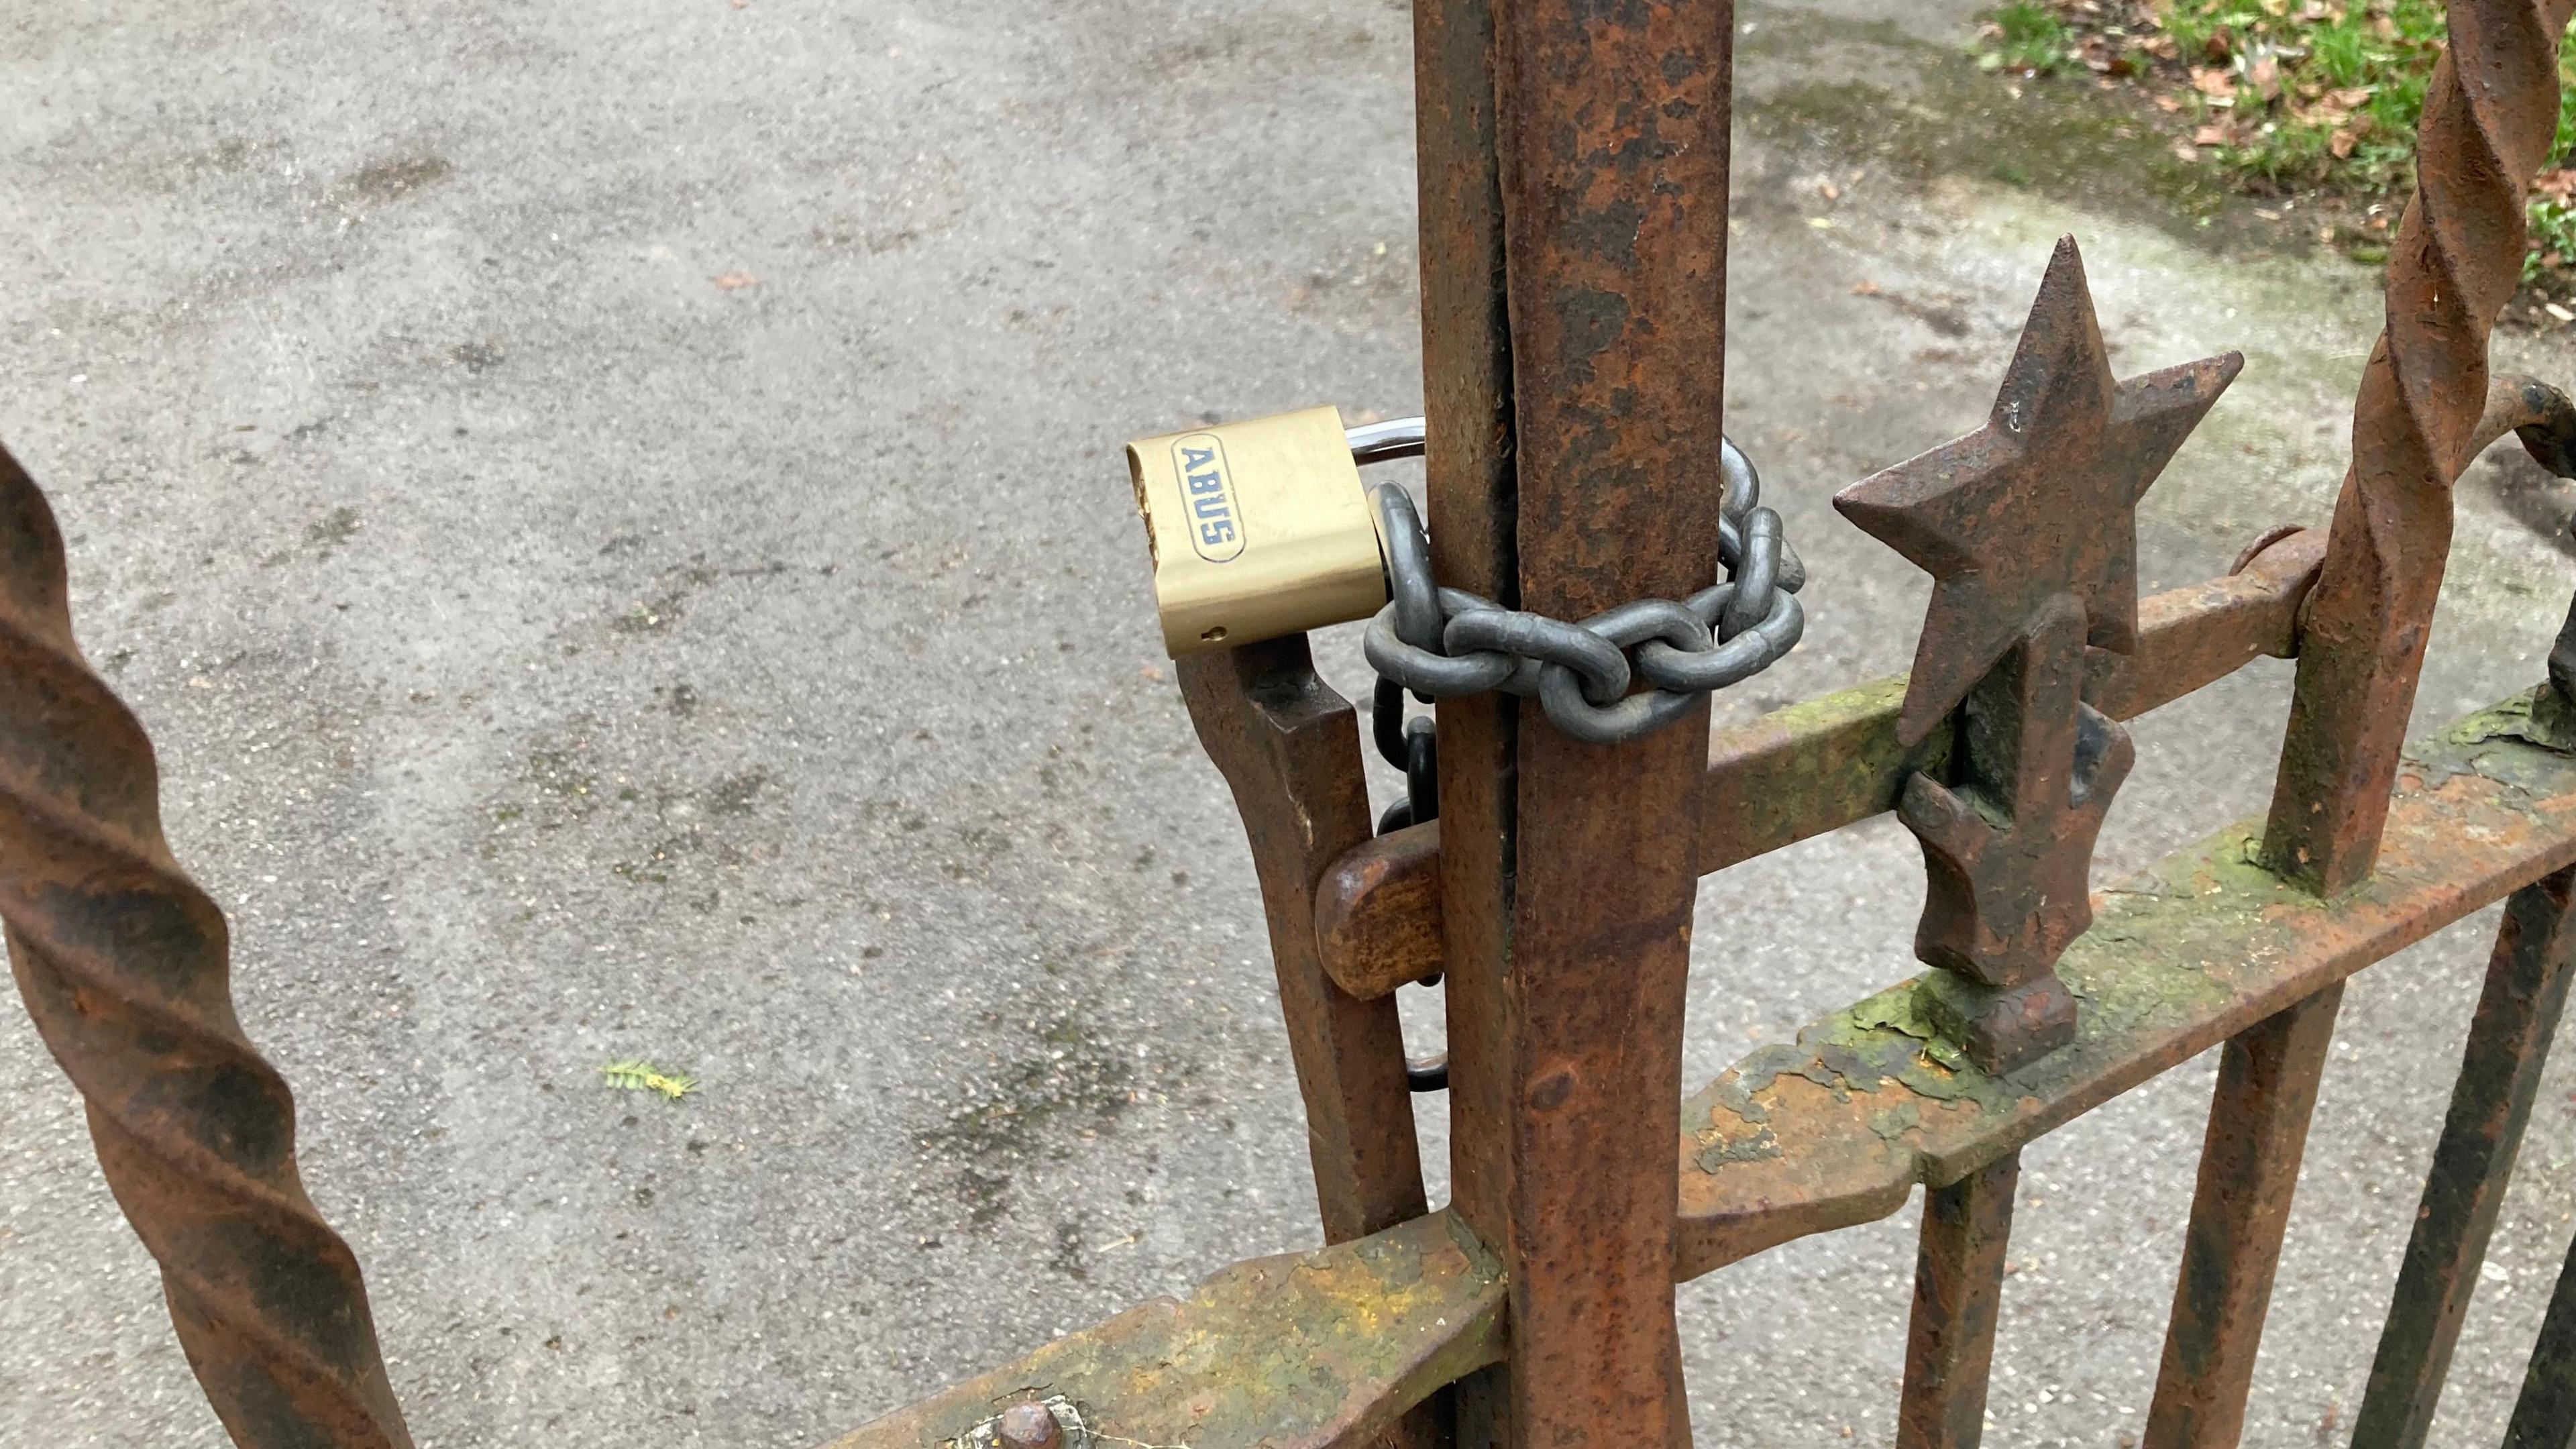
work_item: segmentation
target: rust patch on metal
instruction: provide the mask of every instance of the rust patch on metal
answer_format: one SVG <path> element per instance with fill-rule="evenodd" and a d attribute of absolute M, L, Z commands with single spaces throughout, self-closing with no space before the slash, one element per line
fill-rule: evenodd
<path fill-rule="evenodd" d="M 1356 1238 L 1421 1215 L 1426 1208 L 1400 1028 L 1393 1000 L 1359 998 L 1336 986 L 1323 969 L 1316 939 L 1316 888 L 1332 862 L 1372 832 L 1354 710 L 1315 674 L 1305 635 L 1296 635 L 1230 650 L 1185 656 L 1174 665 L 1202 745 L 1233 790 L 1260 882 L 1281 1004 L 1307 1117 L 1309 1149 L 1327 1243 Z"/>
<path fill-rule="evenodd" d="M 1953 734 L 1945 718 L 1915 747 L 1900 743 L 1896 726 L 1908 679 L 1900 675 L 1786 707 L 1712 737 L 1698 832 L 1697 868 L 1703 875 L 1893 809 L 1910 774 L 1946 770 Z M 2322 530 L 2273 535 L 2236 574 L 2150 596 L 2139 604 L 2137 650 L 2128 658 L 2092 650 L 2086 693 L 2113 720 L 2129 720 L 2199 689 L 2257 658 L 2291 656 L 2298 612 L 2323 554 Z M 1442 826 L 1434 822 L 1367 841 L 1338 858 L 1317 891 L 1317 931 L 1325 967 L 1346 991 L 1362 996 L 1440 971 L 1441 915 L 1436 887 Z"/>
<path fill-rule="evenodd" d="M 2233 353 L 2118 382 L 2111 372 L 2074 238 L 2059 240 L 1988 422 L 1977 431 L 1845 488 L 1833 502 L 1847 518 L 1934 575 L 1933 593 L 1897 725 L 1899 743 L 1915 745 L 1955 714 L 1950 769 L 1909 776 L 1898 813 L 1923 846 L 1929 888 L 1914 947 L 1919 958 L 1958 978 L 1928 981 L 1929 1003 L 1982 1066 L 2001 1071 L 2061 1046 L 2073 1033 L 2074 1002 L 2050 971 L 2060 951 L 2089 923 L 2089 870 L 2098 829 L 2135 756 L 2124 730 L 2082 698 L 2087 649 L 2128 656 L 2138 641 L 2135 506 L 2243 364 Z"/>
<path fill-rule="evenodd" d="M 1307 1253 L 1252 1260 L 1220 1270 L 1184 1298 L 1150 1301 L 1096 1326 L 1057 1338 L 1019 1360 L 884 1417 L 833 1444 L 832 1449 L 929 1449 L 997 1421 L 1004 1408 L 1034 1398 L 1056 1398 L 1075 1406 L 1090 1442 L 1134 1449 L 1322 1449 L 1361 1445 L 1439 1388 L 1501 1357 L 1504 1290 L 1498 1267 L 1443 1212 L 1365 1238 Z"/>
<path fill-rule="evenodd" d="M 2451 541 L 2451 485 L 2474 455 L 2491 399 L 2487 344 L 2493 322 L 2521 279 L 2527 186 L 2554 146 L 2559 110 L 2556 42 L 2571 9 L 2566 0 L 2455 0 L 2450 6 L 2450 42 L 2428 82 L 2418 139 L 2418 182 L 2389 252 L 2384 331 L 2368 362 L 2355 405 L 2350 468 L 2335 508 L 2329 552 L 2305 617 L 2299 674 L 2265 838 L 2265 858 L 2280 871 L 2327 895 L 2349 888 L 2371 871 Z"/>
<path fill-rule="evenodd" d="M 173 860 L 162 831 L 153 750 L 138 721 L 87 666 L 72 636 L 61 536 L 43 494 L 5 449 L 0 449 L 0 673 L 10 684 L 0 695 L 0 915 L 19 992 L 48 1047 L 82 1094 L 102 1169 L 130 1223 L 160 1266 L 167 1304 L 193 1371 L 227 1429 L 244 1449 L 408 1449 L 411 1440 L 386 1377 L 357 1261 L 306 1196 L 294 1154 L 293 1103 L 285 1082 L 242 1034 L 230 994 L 228 929 L 221 911 Z"/>
<path fill-rule="evenodd" d="M 1389 995 L 1406 982 L 1423 979 L 1439 970 L 1442 953 L 1438 866 L 1440 827 L 1436 819 L 1379 837 L 1337 857 L 1316 890 L 1314 928 L 1323 965 L 1343 992 L 1364 999 Z"/>
<path fill-rule="evenodd" d="M 2576 859 L 2576 759 L 2507 737 L 2455 742 L 2478 731 L 2455 726 L 2410 749 L 2385 834 L 2380 870 L 2364 887 L 2328 903 L 2255 864 L 2252 821 L 2221 833 L 2098 896 L 2094 924 L 2062 957 L 2059 971 L 2080 1004 L 2075 1041 L 2018 1071 L 1993 1075 L 1949 1054 L 1903 984 L 1808 1026 L 1795 1044 L 1758 1051 L 1685 1103 L 1677 1272 L 1688 1278 L 1797 1237 L 1879 1218 L 1900 1208 L 1916 1182 L 1942 1186 Z M 1778 1154 L 1702 1157 L 1711 1144 L 1743 1140 L 1756 1125 L 1770 1133 Z M 1890 1137 L 1874 1129 L 1909 1104 L 1918 1122 Z"/>

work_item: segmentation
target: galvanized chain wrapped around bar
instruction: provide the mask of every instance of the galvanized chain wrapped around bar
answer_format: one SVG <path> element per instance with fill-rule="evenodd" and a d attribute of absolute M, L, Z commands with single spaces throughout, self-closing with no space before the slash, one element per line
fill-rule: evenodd
<path fill-rule="evenodd" d="M 16 982 L 42 1037 L 82 1094 L 102 1169 L 120 1205 L 162 1270 L 166 1299 L 191 1366 L 226 1427 L 244 1449 L 407 1449 L 411 1442 L 382 1363 L 357 1261 L 304 1193 L 293 1152 L 293 1104 L 285 1083 L 242 1034 L 229 992 L 228 931 L 221 911 L 174 862 L 161 830 L 154 752 L 139 723 L 83 660 L 72 635 L 61 536 L 45 498 L 5 449 L 0 448 L 0 670 L 12 683 L 0 696 L 0 917 Z"/>
<path fill-rule="evenodd" d="M 2367 363 L 2355 407 L 2352 462 L 2335 510 L 2330 550 L 2304 620 L 2298 678 L 2263 850 L 2267 864 L 2328 895 L 2346 889 L 2371 873 L 2453 531 L 2450 487 L 2474 455 L 2477 423 L 2487 402 L 2489 331 L 2522 278 L 2527 187 L 2555 146 L 2560 106 L 2556 55 L 2570 0 L 2457 0 L 2448 7 L 2450 41 L 2427 84 L 2419 132 L 2416 188 L 2389 252 L 2384 333 Z"/>
<path fill-rule="evenodd" d="M 1786 544 L 1777 512 L 1759 506 L 1759 476 L 1730 441 L 1723 445 L 1725 476 L 1719 550 L 1730 579 L 1682 600 L 1639 599 L 1576 623 L 1504 607 L 1479 595 L 1437 586 L 1430 569 L 1428 541 L 1411 501 L 1401 488 L 1382 484 L 1371 490 L 1393 599 L 1367 626 L 1364 653 L 1380 677 L 1429 700 L 1494 690 L 1538 698 L 1552 723 L 1575 740 L 1607 746 L 1642 737 L 1681 717 L 1703 694 L 1739 682 L 1770 666 L 1799 641 L 1805 618 L 1795 594 L 1805 583 L 1804 567 Z M 1409 419 L 1351 432 L 1353 453 L 1363 464 L 1420 452 L 1420 419 Z M 1412 773 L 1415 748 L 1406 744 L 1390 761 Z M 1380 744 L 1386 749 L 1386 710 L 1379 710 Z M 1639 677 L 1656 687 L 1630 694 Z"/>

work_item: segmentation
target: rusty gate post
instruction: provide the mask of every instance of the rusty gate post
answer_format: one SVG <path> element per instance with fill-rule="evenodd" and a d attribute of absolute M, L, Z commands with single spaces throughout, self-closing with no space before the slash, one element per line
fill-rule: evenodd
<path fill-rule="evenodd" d="M 1577 619 L 1638 596 L 1682 597 L 1716 578 L 1732 8 L 1728 0 L 1609 7 L 1570 0 L 1427 0 L 1419 9 L 1431 519 L 1441 579 L 1512 605 Z M 1706 710 L 1624 748 L 1582 745 L 1491 697 L 1447 704 L 1440 713 L 1442 866 L 1457 1213 L 1505 1262 L 1511 1351 L 1500 1373 L 1470 1385 L 1459 1408 L 1462 1444 L 1683 1443 L 1689 1434 L 1672 1306 L 1680 1051 Z"/>
<path fill-rule="evenodd" d="M 1512 381 L 1506 306 L 1494 73 L 1495 0 L 1415 0 L 1416 115 L 1426 436 L 1425 470 L 1435 574 L 1453 585 L 1507 603 L 1517 602 L 1512 463 Z M 1484 693 L 1446 701 L 1436 714 L 1441 848 L 1437 881 L 1442 963 L 1481 963 L 1497 973 L 1505 954 L 1516 711 L 1502 696 Z M 1460 1061 L 1494 1062 L 1503 1048 L 1499 1021 L 1464 1006 L 1461 983 L 1469 973 L 1451 969 L 1446 978 L 1454 1169 L 1461 1199 L 1475 1195 L 1482 1222 L 1492 1223 L 1494 1192 L 1468 1160 L 1492 1148 L 1477 1126 L 1509 1120 L 1501 1074 Z M 1469 1377 L 1452 1394 L 1455 1440 L 1478 1449 L 1498 1439 L 1507 1420 L 1508 1377 L 1497 1367 Z"/>

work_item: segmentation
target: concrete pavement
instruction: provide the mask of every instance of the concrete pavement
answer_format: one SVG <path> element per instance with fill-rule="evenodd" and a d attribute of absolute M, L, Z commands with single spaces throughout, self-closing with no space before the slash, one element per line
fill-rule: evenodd
<path fill-rule="evenodd" d="M 432 7 L 72 0 L 0 12 L 1 436 L 50 490 L 68 535 L 81 640 L 155 733 L 175 849 L 233 915 L 243 1021 L 298 1089 L 306 1179 L 367 1266 L 394 1379 L 424 1449 L 514 1443 L 801 1446 L 1233 1259 L 1315 1242 L 1297 1109 L 1242 838 L 1160 660 L 1119 444 L 1179 424 L 1333 401 L 1357 416 L 1418 408 L 1407 7 L 1387 0 L 891 0 L 841 8 L 683 0 Z M 1830 514 L 1832 488 L 1971 427 L 1983 414 L 2054 236 L 2075 230 L 2122 371 L 2242 346 L 2247 372 L 2153 495 L 2141 521 L 2149 588 L 2206 578 L 2273 520 L 2321 521 L 2340 471 L 2349 394 L 2377 321 L 2376 278 L 2160 162 L 2165 143 L 2056 90 L 2016 95 L 1960 58 L 1969 5 L 1824 0 L 1745 7 L 1728 417 L 1815 572 L 1806 645 L 1721 704 L 1729 718 L 1905 667 L 1925 593 L 1918 574 Z M 2358 980 L 2321 1105 L 2246 1442 L 2338 1443 L 2357 1399 L 2481 970 L 2490 915 Z M 161 1312 L 154 1272 L 95 1174 L 75 1098 L 15 1006 L 0 1012 L 0 1446 L 222 1445 Z M 2200 1061 L 2030 1150 L 1992 1406 L 1999 1443 L 2119 1445 L 2143 1422 L 2211 1075 Z M 1884 1442 L 1892 1435 L 1914 1215 L 1776 1251 L 1682 1290 L 1691 1395 L 1703 1447 Z M 1688 1080 L 1906 972 L 1920 864 L 1884 819 L 1710 879 L 1701 896 Z M 2439 720 L 2531 682 L 2569 590 L 2562 493 L 2502 453 L 2471 471 L 2422 717 Z M 2269 664 L 2138 724 L 2139 765 L 2103 838 L 2104 876 L 2261 808 L 2288 676 Z M 2575 1080 L 2551 1073 L 2435 1440 L 2494 1442 L 2576 1208 Z M 678 1104 L 606 1090 L 597 1068 L 639 1054 L 705 1083 Z M 2503 334 L 2498 357 L 2568 383 L 2576 356 L 2561 338 Z M 1355 638 L 1339 633 L 1327 669 L 1364 696 Z"/>

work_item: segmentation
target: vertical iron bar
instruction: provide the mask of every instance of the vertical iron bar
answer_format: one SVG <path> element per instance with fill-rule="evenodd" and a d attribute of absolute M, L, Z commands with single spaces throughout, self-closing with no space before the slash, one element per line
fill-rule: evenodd
<path fill-rule="evenodd" d="M 1362 1001 L 1339 990 L 1323 969 L 1315 935 L 1314 890 L 1333 860 L 1372 835 L 1358 727 L 1352 706 L 1317 677 L 1304 634 L 1189 656 L 1176 661 L 1177 675 L 1204 749 L 1232 788 L 1259 875 L 1284 1020 L 1306 1112 L 1308 1144 L 1327 1243 L 1347 1241 L 1419 1216 L 1427 1210 L 1395 998 Z"/>
<path fill-rule="evenodd" d="M 1423 83 L 1443 104 L 1425 111 L 1424 215 L 1433 527 L 1443 579 L 1572 619 L 1642 595 L 1677 597 L 1716 578 L 1731 5 L 1725 0 L 1636 5 L 1528 0 L 1493 7 L 1428 0 L 1426 32 L 1455 48 L 1424 47 Z M 1576 744 L 1504 700 L 1441 709 L 1443 876 L 1456 1210 L 1507 1265 L 1512 1345 L 1500 1379 L 1469 1387 L 1459 1414 L 1464 1443 L 1686 1443 L 1671 1284 L 1681 1031 L 1707 712 L 1614 750 Z M 1492 183 L 1457 143 L 1474 132 L 1490 86 Z M 1472 29 L 1491 15 L 1481 79 Z M 1438 457 L 1445 436 L 1470 450 L 1453 466 Z M 1492 291 L 1498 259 L 1508 307 Z"/>
<path fill-rule="evenodd" d="M 1900 1449 L 1975 1449 L 1981 1439 L 2019 1167 L 2017 1151 L 1950 1186 L 1926 1192 L 1896 1443 Z"/>
<path fill-rule="evenodd" d="M 1435 577 L 1512 606 L 1519 600 L 1512 451 L 1511 361 L 1504 274 L 1494 58 L 1494 0 L 1415 0 L 1416 103 L 1426 439 L 1426 487 Z M 1477 1126 L 1507 1120 L 1503 1073 L 1482 1066 L 1500 1060 L 1506 1048 L 1499 1013 L 1476 1009 L 1491 993 L 1462 993 L 1456 962 L 1476 962 L 1498 972 L 1507 952 L 1518 717 L 1505 697 L 1489 694 L 1445 700 L 1436 711 L 1441 845 L 1439 864 L 1452 1134 L 1453 1196 L 1462 1204 L 1492 1205 L 1502 1191 L 1501 1136 Z M 1457 1443 L 1478 1448 L 1510 1441 L 1509 1374 L 1499 1365 L 1462 1380 L 1454 1392 Z"/>
<path fill-rule="evenodd" d="M 2146 1449 L 2227 1449 L 2237 1442 L 2308 1129 L 2342 993 L 2340 982 L 2255 1025 L 2225 1044 L 2211 1109 L 2184 1255 L 2145 1438 Z"/>
<path fill-rule="evenodd" d="M 1316 675 L 1307 638 L 1302 634 L 1176 660 L 1177 676 L 1204 749 L 1229 783 L 1247 831 L 1262 893 L 1281 1005 L 1306 1116 L 1309 1152 L 1326 1242 L 1346 1242 L 1422 1215 L 1427 1206 L 1395 997 L 1360 1000 L 1339 989 L 1323 968 L 1315 927 L 1316 888 L 1334 860 L 1373 835 L 1358 730 L 1352 706 Z M 1417 1407 L 1380 1437 L 1381 1449 L 1432 1449 L 1446 1440 L 1447 1402 L 1444 1397 Z"/>
<path fill-rule="evenodd" d="M 2557 43 L 2571 0 L 2450 0 L 2448 45 L 2429 81 L 2419 129 L 2417 183 L 2390 254 L 2383 335 L 2367 364 L 2355 406 L 2351 464 L 2338 500 L 2320 578 L 2302 612 L 2297 680 L 2263 846 L 2264 862 L 2283 876 L 2330 896 L 2366 880 L 2374 864 L 2450 542 L 2452 482 L 2471 458 L 2488 393 L 2488 333 L 2521 276 L 2526 187 L 2553 145 L 2558 114 Z M 2339 989 L 2263 1022 L 2229 1047 L 2212 1115 L 2148 1437 L 2149 1447 L 2235 1443 Z"/>
<path fill-rule="evenodd" d="M 2303 616 L 2297 681 L 2264 848 L 2273 869 L 2330 896 L 2366 879 L 2374 862 L 2452 534 L 2451 484 L 2470 460 L 2489 387 L 2488 338 L 2496 316 L 2521 280 L 2527 187 L 2554 144 L 2558 110 L 2557 43 L 2571 0 L 2450 0 L 2448 45 L 2429 81 L 2419 129 L 2417 183 L 2390 253 L 2384 331 L 2366 366 L 2355 408 L 2352 462 L 2335 509 L 2327 556 Z"/>
<path fill-rule="evenodd" d="M 0 916 L 19 993 L 46 1044 L 82 1095 L 102 1171 L 127 1218 L 161 1268 L 166 1302 L 192 1370 L 229 1433 L 242 1449 L 408 1449 L 412 1443 L 383 1365 L 357 1259 L 306 1196 L 295 1157 L 294 1104 L 285 1082 L 244 1036 L 231 999 L 228 926 L 220 910 L 173 860 L 160 823 L 158 770 L 144 729 L 85 662 L 72 635 L 61 535 L 43 494 L 3 448 L 0 452 L 0 724 Z"/>
<path fill-rule="evenodd" d="M 2508 903 L 2468 1042 L 2360 1411 L 2354 1422 L 2354 1443 L 2372 1449 L 2418 1449 L 2429 1430 L 2564 1003 L 2576 954 L 2576 870 L 2570 868 L 2516 892 Z"/>
<path fill-rule="evenodd" d="M 2526 1373 L 2526 1378 L 2504 1441 L 2505 1449 L 2569 1449 L 2576 1444 L 2576 1243 L 2571 1243 L 2569 1255 L 2555 1286 Z"/>

